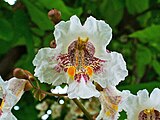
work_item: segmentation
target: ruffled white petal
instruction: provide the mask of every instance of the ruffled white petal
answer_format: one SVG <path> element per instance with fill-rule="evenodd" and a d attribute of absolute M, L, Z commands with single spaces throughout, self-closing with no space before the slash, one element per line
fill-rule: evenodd
<path fill-rule="evenodd" d="M 27 81 L 22 79 L 18 79 L 14 77 L 7 81 L 3 81 L 3 80 L 0 76 L 0 87 L 2 88 L 1 92 L 2 90 L 2 93 L 0 97 L 5 101 L 2 102 L 4 102 L 2 106 L 1 105 L 0 113 L 1 111 L 0 119 L 3 120 L 17 120 L 13 114 L 11 112 L 12 107 L 19 101 L 22 96 L 24 92 L 24 88 Z"/>
<path fill-rule="evenodd" d="M 84 78 L 82 76 L 80 82 L 74 81 L 71 83 L 69 85 L 67 92 L 69 98 L 71 99 L 80 97 L 81 98 L 85 99 L 90 98 L 94 96 L 95 97 L 99 97 L 100 93 L 96 90 L 95 86 L 93 85 L 91 81 L 89 81 L 85 82 Z"/>
<path fill-rule="evenodd" d="M 103 65 L 103 71 L 101 73 L 95 74 L 93 76 L 94 80 L 101 85 L 101 87 L 105 88 L 107 86 L 115 86 L 121 81 L 125 79 L 125 78 L 128 74 L 128 72 L 126 68 L 126 64 L 124 60 L 122 55 L 120 53 L 114 52 L 108 53 L 106 52 L 104 57 L 106 61 Z"/>
<path fill-rule="evenodd" d="M 88 37 L 90 42 L 94 45 L 96 52 L 95 51 L 95 56 L 101 58 L 105 52 L 106 51 L 106 47 L 110 41 L 112 36 L 112 30 L 109 25 L 104 22 L 105 21 L 99 20 L 94 19 L 96 18 L 90 17 L 88 18 L 83 26 L 82 26 L 80 21 L 78 17 L 74 15 L 70 19 L 70 21 L 65 22 L 63 21 L 56 25 L 55 28 L 54 34 L 56 41 L 57 45 L 61 45 L 62 43 L 62 53 L 66 53 L 68 49 L 67 49 L 71 42 L 78 39 L 78 37 L 85 38 L 87 38 Z"/>
<path fill-rule="evenodd" d="M 44 82 L 50 84 L 52 83 L 54 85 L 59 85 L 63 83 L 66 83 L 67 81 L 67 77 L 66 79 L 65 72 L 63 71 L 59 72 L 55 71 L 54 67 L 57 65 L 58 61 L 56 59 L 57 55 L 59 55 L 61 51 L 61 47 L 59 46 L 54 49 L 50 48 L 43 48 L 39 50 L 33 61 L 33 65 L 36 66 L 35 71 L 34 69 L 35 73 L 34 75 L 41 81 L 39 82 Z"/>
<path fill-rule="evenodd" d="M 71 17 L 69 21 L 63 22 L 65 21 L 62 21 L 55 26 L 55 29 L 54 34 L 57 45 L 58 46 L 62 44 L 62 48 L 63 48 L 61 52 L 62 54 L 67 53 L 68 49 L 68 45 L 69 46 L 72 41 L 73 43 L 73 41 L 78 39 L 78 37 L 81 37 L 82 32 L 83 34 L 82 26 L 78 17 L 74 15 L 74 16 Z"/>
<path fill-rule="evenodd" d="M 8 79 L 8 84 L 7 88 L 10 92 L 11 90 L 11 92 L 16 98 L 16 102 L 13 104 L 16 104 L 20 99 L 24 93 L 25 83 L 26 85 L 27 81 L 23 79 L 19 79 L 14 77 L 12 78 L 9 80 Z M 5 99 L 10 99 L 11 96 L 7 96 L 9 97 Z"/>
<path fill-rule="evenodd" d="M 159 110 L 160 112 L 160 89 L 159 88 L 155 88 L 150 95 L 150 99 L 152 102 L 153 106 L 156 106 L 157 110 Z M 153 103 L 153 101 L 154 101 L 154 102 Z"/>
<path fill-rule="evenodd" d="M 95 56 L 101 59 L 102 59 L 104 54 L 105 54 L 106 50 L 106 46 L 108 45 L 111 40 L 112 36 L 112 30 L 110 26 L 108 24 L 101 20 L 97 20 L 93 17 L 92 16 L 88 18 L 87 19 L 83 27 L 84 27 L 85 30 L 87 35 L 89 38 L 90 42 L 94 45 L 95 49 Z"/>
<path fill-rule="evenodd" d="M 152 92 L 149 98 L 149 94 L 147 90 L 141 90 L 137 92 L 137 96 L 130 94 L 130 96 L 129 96 L 124 104 L 124 105 L 123 109 L 127 112 L 127 119 L 130 120 L 138 120 L 138 116 L 140 112 L 146 109 L 150 109 L 154 108 L 156 110 L 160 111 L 160 98 L 159 100 L 160 94 L 160 89 L 156 88 L 152 91 Z"/>

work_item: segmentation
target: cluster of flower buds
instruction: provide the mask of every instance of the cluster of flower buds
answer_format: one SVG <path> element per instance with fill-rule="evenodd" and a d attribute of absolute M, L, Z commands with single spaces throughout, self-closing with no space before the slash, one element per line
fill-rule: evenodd
<path fill-rule="evenodd" d="M 19 79 L 23 79 L 27 80 L 34 81 L 34 77 L 29 71 L 21 69 L 22 68 L 15 68 L 13 72 L 13 76 Z M 33 87 L 29 81 L 27 81 L 27 84 L 26 82 L 24 90 L 27 91 L 28 91 L 33 88 Z"/>

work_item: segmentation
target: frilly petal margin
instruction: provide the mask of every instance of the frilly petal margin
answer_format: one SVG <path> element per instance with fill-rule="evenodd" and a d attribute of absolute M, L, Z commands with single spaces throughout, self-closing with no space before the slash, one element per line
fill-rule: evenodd
<path fill-rule="evenodd" d="M 71 17 L 70 20 L 65 22 L 66 21 L 62 21 L 56 25 L 55 24 L 55 29 L 54 34 L 57 46 L 60 46 L 58 45 L 62 44 L 62 48 L 63 48 L 61 52 L 62 54 L 67 53 L 68 49 L 68 47 L 70 44 L 72 42 L 80 37 L 82 33 L 83 32 L 81 23 L 78 17 L 74 15 L 74 16 Z"/>
<path fill-rule="evenodd" d="M 60 46 L 58 47 L 54 48 L 56 49 L 50 48 L 43 48 L 39 50 L 33 61 L 33 65 L 36 66 L 35 71 L 34 69 L 35 74 L 34 74 L 40 81 L 41 82 L 42 82 L 55 85 L 55 86 L 67 82 L 67 77 L 66 79 L 65 73 L 66 72 L 62 71 L 59 73 L 53 69 L 57 65 L 58 61 L 57 62 L 56 57 L 60 54 L 61 50 Z"/>
<path fill-rule="evenodd" d="M 111 41 L 112 35 L 112 30 L 110 26 L 102 20 L 96 20 L 94 17 L 90 16 L 91 17 L 87 18 L 86 22 L 85 22 L 83 27 L 84 27 L 85 30 L 88 37 L 89 37 L 90 43 L 91 41 L 94 46 L 96 50 L 95 52 L 95 56 L 101 59 L 103 58 L 103 56 L 106 52 L 106 47 L 109 43 Z"/>
<path fill-rule="evenodd" d="M 85 38 L 87 38 L 88 37 L 90 42 L 93 44 L 96 50 L 95 52 L 95 56 L 99 58 L 102 58 L 104 53 L 105 53 L 106 49 L 106 47 L 109 43 L 112 37 L 112 30 L 109 25 L 104 22 L 105 21 L 99 20 L 94 19 L 96 18 L 91 17 L 87 18 L 87 19 L 83 26 L 82 25 L 78 17 L 74 15 L 70 19 L 70 21 L 66 21 L 66 22 L 63 21 L 56 25 L 55 28 L 54 34 L 56 41 L 57 45 L 62 44 L 62 53 L 66 53 L 67 51 L 67 49 L 71 42 L 78 39 L 78 37 Z"/>
<path fill-rule="evenodd" d="M 125 61 L 124 61 L 123 57 L 120 53 L 114 52 L 106 53 L 108 52 L 106 52 L 104 57 L 106 61 L 103 65 L 103 71 L 101 73 L 95 74 L 93 75 L 94 81 L 95 81 L 101 85 L 101 87 L 105 88 L 107 86 L 114 86 L 118 85 L 119 82 L 125 79 L 125 78 L 128 74 L 128 70 L 127 70 Z"/>
<path fill-rule="evenodd" d="M 160 89 L 159 88 L 155 88 L 150 95 L 150 100 L 153 101 L 154 101 L 153 104 L 153 106 L 157 106 L 157 109 L 160 110 Z M 158 107 L 158 105 L 159 105 L 159 106 Z"/>
<path fill-rule="evenodd" d="M 74 82 L 70 83 L 67 91 L 68 97 L 71 99 L 81 97 L 79 98 L 87 99 L 93 97 L 93 96 L 98 97 L 99 97 L 100 93 L 96 90 L 95 86 L 93 85 L 91 81 L 85 82 L 84 78 L 82 77 L 80 81 L 81 82 L 72 81 Z"/>
<path fill-rule="evenodd" d="M 138 91 L 137 94 L 137 96 L 135 95 L 130 94 L 123 106 L 124 111 L 126 111 L 127 117 L 128 120 L 138 120 L 139 113 L 144 110 L 146 109 L 150 109 L 154 108 L 156 110 L 160 111 L 160 98 L 159 100 L 160 94 L 160 90 L 159 88 L 155 88 L 150 95 L 150 96 L 149 98 L 149 93 L 146 89 Z"/>

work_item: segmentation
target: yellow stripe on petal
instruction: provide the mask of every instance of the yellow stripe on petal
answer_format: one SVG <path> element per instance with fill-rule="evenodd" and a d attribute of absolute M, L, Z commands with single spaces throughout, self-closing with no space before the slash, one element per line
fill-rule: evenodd
<path fill-rule="evenodd" d="M 67 70 L 68 75 L 72 78 L 74 78 L 76 72 L 76 68 L 73 66 L 69 66 Z"/>
<path fill-rule="evenodd" d="M 118 105 L 112 104 L 112 108 L 116 111 L 118 111 Z"/>
<path fill-rule="evenodd" d="M 3 98 L 0 106 L 0 110 L 3 108 L 5 101 Z"/>
<path fill-rule="evenodd" d="M 111 115 L 110 111 L 107 111 L 106 114 L 107 117 L 111 116 Z"/>

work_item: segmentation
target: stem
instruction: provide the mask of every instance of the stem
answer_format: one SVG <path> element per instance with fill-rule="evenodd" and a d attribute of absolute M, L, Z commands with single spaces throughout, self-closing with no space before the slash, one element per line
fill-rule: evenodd
<path fill-rule="evenodd" d="M 33 84 L 31 80 L 28 79 L 28 80 L 34 89 L 39 90 L 43 93 L 48 95 L 51 96 L 67 96 L 67 94 L 56 94 L 45 91 L 41 89 L 40 88 L 38 84 L 38 88 Z"/>
<path fill-rule="evenodd" d="M 76 99 L 73 99 L 73 100 L 75 103 L 82 111 L 88 119 L 89 120 L 93 120 L 91 116 L 88 112 L 78 100 L 79 99 L 74 98 Z M 67 96 L 67 94 L 56 94 L 45 91 L 40 89 L 39 85 L 38 84 L 38 88 L 33 84 L 31 80 L 28 79 L 28 80 L 34 89 L 39 90 L 43 93 L 48 95 L 51 96 Z M 37 82 L 36 81 L 36 83 L 37 83 Z"/>
<path fill-rule="evenodd" d="M 88 119 L 89 120 L 93 120 L 91 116 L 81 103 L 80 103 L 78 99 L 74 98 L 76 99 L 72 99 L 75 103 L 83 112 Z"/>

